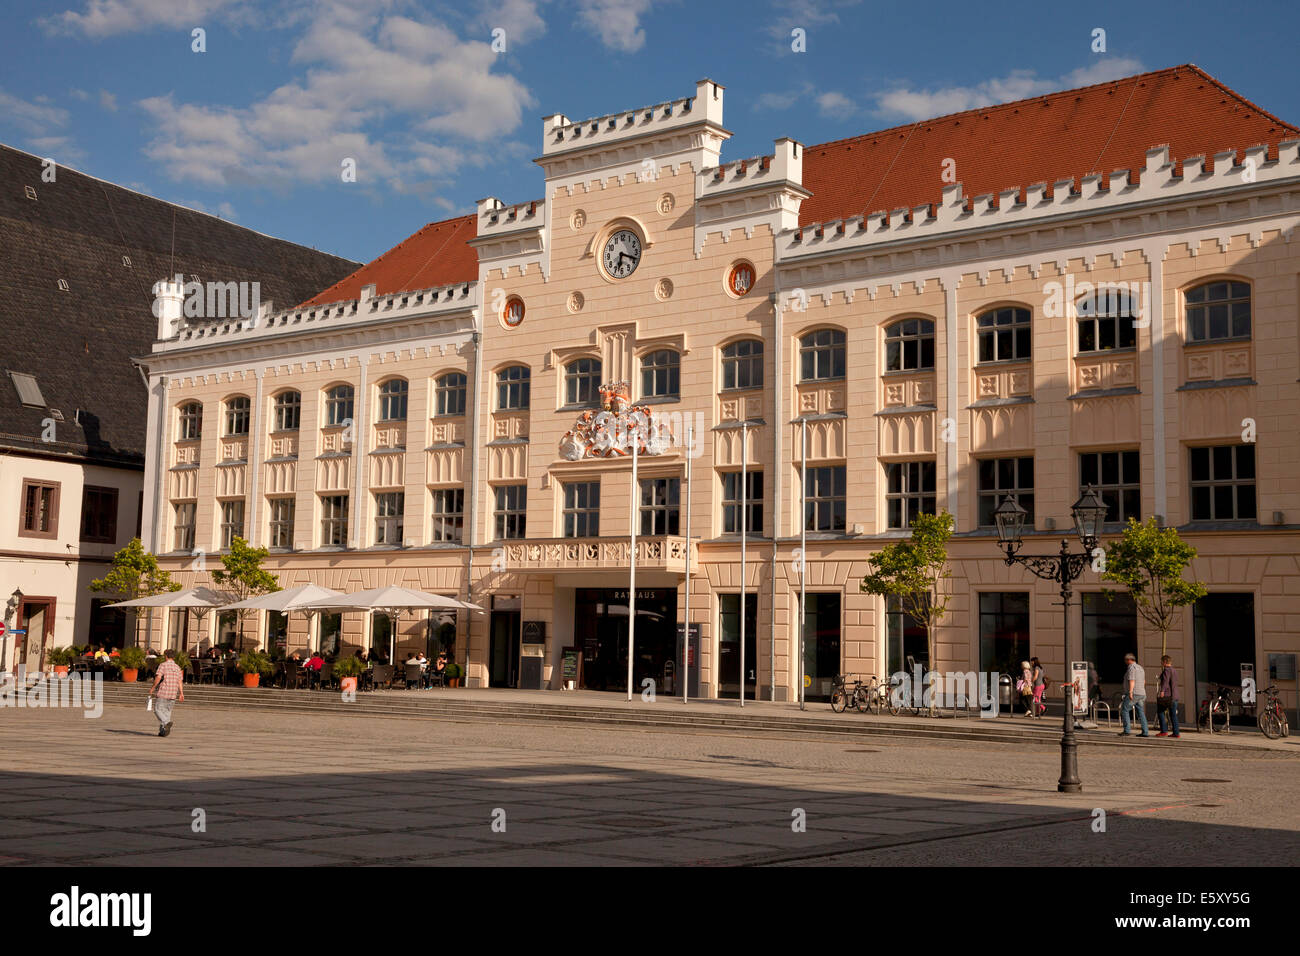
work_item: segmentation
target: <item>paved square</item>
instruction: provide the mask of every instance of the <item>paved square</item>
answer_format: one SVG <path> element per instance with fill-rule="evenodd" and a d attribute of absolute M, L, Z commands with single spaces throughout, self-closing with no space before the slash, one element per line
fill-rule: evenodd
<path fill-rule="evenodd" d="M 1243 861 L 1284 863 L 1300 854 L 1300 817 L 1290 796 L 1300 784 L 1300 749 L 1179 753 L 1172 741 L 1144 750 L 1081 747 L 1084 794 L 1057 795 L 1058 753 L 1051 748 L 976 741 L 873 739 L 870 750 L 842 740 L 490 720 L 423 720 L 180 708 L 172 737 L 154 737 L 151 717 L 135 708 L 111 706 L 95 721 L 71 711 L 6 711 L 0 714 L 0 852 L 6 865 L 213 866 L 782 864 L 792 863 L 980 865 L 1072 861 L 1088 864 L 1146 864 L 1155 852 L 1169 864 L 1218 864 L 1225 844 Z M 1107 812 L 1106 833 L 1092 829 L 1094 807 Z"/>

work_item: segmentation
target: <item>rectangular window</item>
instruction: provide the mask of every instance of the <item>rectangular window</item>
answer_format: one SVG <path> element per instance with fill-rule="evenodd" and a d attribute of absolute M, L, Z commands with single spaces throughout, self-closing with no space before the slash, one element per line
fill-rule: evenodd
<path fill-rule="evenodd" d="M 1137 612 L 1132 596 L 1118 592 L 1109 600 L 1102 592 L 1085 592 L 1081 594 L 1083 642 L 1083 658 L 1096 668 L 1104 697 L 1120 690 L 1125 669 L 1124 654 L 1136 652 L 1138 647 Z"/>
<path fill-rule="evenodd" d="M 83 500 L 81 530 L 81 540 L 85 542 L 110 543 L 116 542 L 119 493 L 117 488 L 92 486 L 88 485 L 83 488 Z"/>
<path fill-rule="evenodd" d="M 269 528 L 269 546 L 274 549 L 292 549 L 294 545 L 293 538 L 296 503 L 294 498 L 275 498 L 269 500 L 270 519 Z"/>
<path fill-rule="evenodd" d="M 666 478 L 640 479 L 640 534 L 649 536 L 670 535 L 680 534 L 680 478 Z"/>
<path fill-rule="evenodd" d="M 1251 444 L 1189 448 L 1191 481 L 1191 520 L 1247 520 L 1256 518 L 1255 449 Z"/>
<path fill-rule="evenodd" d="M 432 540 L 436 542 L 446 542 L 461 543 L 463 536 L 464 510 L 464 490 L 458 488 L 436 489 L 432 490 Z"/>
<path fill-rule="evenodd" d="M 936 463 L 932 461 L 910 462 L 889 463 L 885 465 L 886 483 L 887 528 L 896 530 L 910 528 L 915 517 L 921 513 L 936 514 Z"/>
<path fill-rule="evenodd" d="M 828 466 L 808 469 L 805 478 L 806 503 L 804 519 L 806 531 L 843 532 L 846 527 L 846 466 Z"/>
<path fill-rule="evenodd" d="M 342 624 L 342 613 L 320 613 L 319 650 L 325 658 L 332 658 L 337 656 L 341 648 Z"/>
<path fill-rule="evenodd" d="M 1034 520 L 1034 494 L 1033 457 L 999 459 L 983 459 L 977 461 L 978 501 L 978 518 L 980 527 L 992 527 L 996 524 L 994 514 L 1002 499 L 1008 495 L 1015 495 L 1019 504 L 1027 512 L 1025 526 L 1032 529 Z"/>
<path fill-rule="evenodd" d="M 565 537 L 594 537 L 599 535 L 600 482 L 583 482 L 565 484 L 564 489 L 563 527 Z"/>
<path fill-rule="evenodd" d="M 887 671 L 890 676 L 904 670 L 911 676 L 911 663 L 917 663 L 929 666 L 929 647 L 924 622 L 905 610 L 902 598 L 897 595 L 888 595 L 886 601 Z"/>
<path fill-rule="evenodd" d="M 196 504 L 192 502 L 174 504 L 174 551 L 193 552 L 195 547 L 196 513 Z"/>
<path fill-rule="evenodd" d="M 1107 506 L 1107 512 L 1104 520 L 1108 522 L 1123 522 L 1130 518 L 1140 519 L 1140 492 L 1139 451 L 1088 452 L 1079 454 L 1079 481 L 1080 493 L 1089 486 L 1094 486 Z"/>
<path fill-rule="evenodd" d="M 347 544 L 349 499 L 347 494 L 321 497 L 321 545 L 325 547 L 343 547 Z"/>
<path fill-rule="evenodd" d="M 25 479 L 22 488 L 22 512 L 20 516 L 20 536 L 52 539 L 57 537 L 60 483 Z"/>
<path fill-rule="evenodd" d="M 376 518 L 375 545 L 401 545 L 404 531 L 404 492 L 388 492 L 375 494 Z"/>
<path fill-rule="evenodd" d="M 979 594 L 980 665 L 982 670 L 1010 675 L 1014 684 L 1021 674 L 1020 662 L 1030 658 L 1030 596 L 1028 592 L 992 592 Z"/>
<path fill-rule="evenodd" d="M 522 484 L 518 485 L 498 486 L 495 490 L 496 507 L 495 512 L 495 524 L 496 538 L 500 540 L 510 538 L 526 538 L 527 485 Z"/>
<path fill-rule="evenodd" d="M 723 533 L 740 533 L 742 472 L 726 472 L 721 475 L 723 494 Z M 748 534 L 762 534 L 763 472 L 758 470 L 748 470 L 745 481 L 745 508 L 747 512 L 747 519 L 745 529 Z"/>
<path fill-rule="evenodd" d="M 245 503 L 242 499 L 221 502 L 220 547 L 224 550 L 231 549 L 234 537 L 244 537 L 244 525 Z"/>

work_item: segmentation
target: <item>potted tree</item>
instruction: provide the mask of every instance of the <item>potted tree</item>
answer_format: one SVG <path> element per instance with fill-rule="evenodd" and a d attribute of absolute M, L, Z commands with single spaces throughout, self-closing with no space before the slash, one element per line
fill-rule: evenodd
<path fill-rule="evenodd" d="M 270 676 L 274 671 L 274 667 L 269 657 L 263 652 L 255 650 L 244 652 L 240 657 L 236 666 L 243 675 L 243 683 L 246 688 L 255 688 L 259 686 L 261 676 Z"/>
<path fill-rule="evenodd" d="M 344 692 L 355 691 L 357 679 L 365 670 L 365 666 L 360 659 L 353 657 L 342 657 L 334 663 L 332 670 L 332 677 L 339 679 L 341 688 Z"/>
<path fill-rule="evenodd" d="M 122 649 L 114 660 L 115 664 L 120 671 L 122 681 L 128 683 L 136 682 L 139 670 L 145 665 L 146 658 L 143 650 L 138 647 L 130 646 Z"/>
<path fill-rule="evenodd" d="M 76 657 L 75 648 L 69 647 L 55 647 L 48 653 L 47 660 L 53 667 L 55 675 L 64 676 L 68 674 L 70 666 Z"/>
<path fill-rule="evenodd" d="M 445 673 L 449 687 L 459 687 L 461 680 L 464 675 L 464 671 L 461 665 L 453 662 L 447 665 Z"/>

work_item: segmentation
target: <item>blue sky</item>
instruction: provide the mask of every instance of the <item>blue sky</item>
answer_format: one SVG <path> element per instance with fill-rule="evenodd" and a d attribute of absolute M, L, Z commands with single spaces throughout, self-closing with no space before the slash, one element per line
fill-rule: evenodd
<path fill-rule="evenodd" d="M 510 202 L 540 197 L 541 116 L 559 111 L 577 120 L 690 95 L 705 75 L 727 86 L 725 123 L 734 133 L 723 160 L 768 153 L 774 138 L 787 135 L 811 144 L 963 109 L 1192 61 L 1249 99 L 1293 123 L 1300 122 L 1300 86 L 1295 79 L 1294 39 L 1300 31 L 1298 5 L 1283 2 L 1140 4 L 945 3 L 814 0 L 701 3 L 688 0 L 494 0 L 479 4 L 359 0 L 47 0 L 0 3 L 0 140 L 114 182 L 232 219 L 250 228 L 363 261 L 373 257 L 428 222 L 471 211 L 475 200 L 491 194 Z M 357 182 L 341 181 L 342 159 L 356 159 Z M 1106 30 L 1106 53 L 1093 52 L 1093 30 Z M 195 27 L 205 30 L 206 52 L 192 51 Z M 795 28 L 805 31 L 806 51 L 791 50 Z M 495 29 L 504 29 L 505 52 L 491 49 Z"/>

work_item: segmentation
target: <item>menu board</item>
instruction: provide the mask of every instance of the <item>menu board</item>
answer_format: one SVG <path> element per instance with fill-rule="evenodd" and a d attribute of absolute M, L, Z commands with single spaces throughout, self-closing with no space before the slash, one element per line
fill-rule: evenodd
<path fill-rule="evenodd" d="M 572 681 L 576 684 L 581 682 L 582 652 L 575 647 L 563 648 L 561 666 L 561 681 L 565 683 Z"/>

